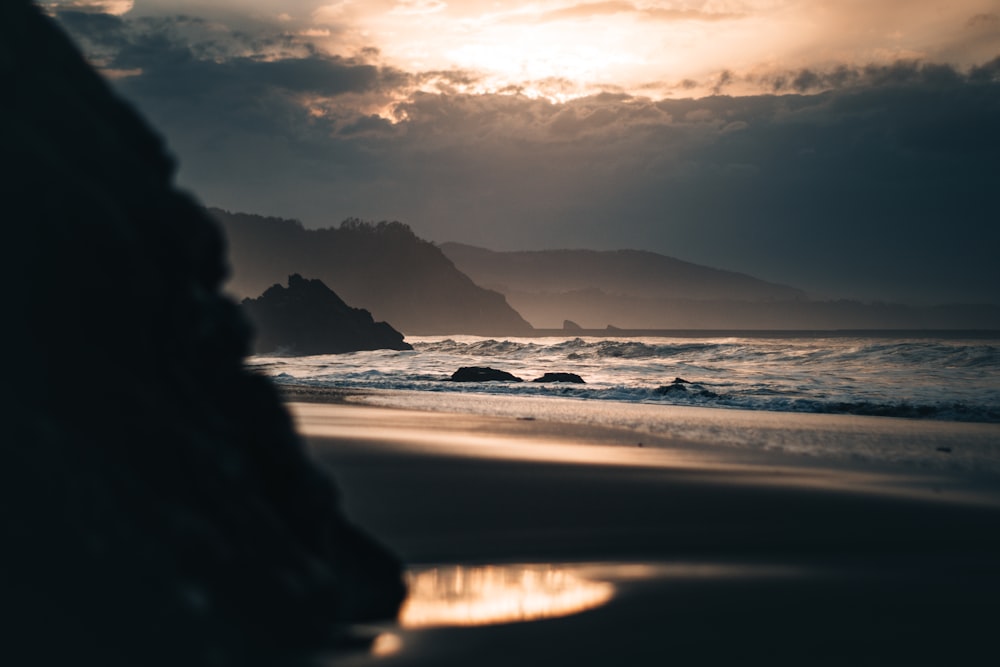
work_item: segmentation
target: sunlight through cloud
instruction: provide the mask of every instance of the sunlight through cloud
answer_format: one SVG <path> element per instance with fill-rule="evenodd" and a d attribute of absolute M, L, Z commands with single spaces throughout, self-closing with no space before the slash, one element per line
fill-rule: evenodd
<path fill-rule="evenodd" d="M 114 15 L 123 15 L 134 9 L 134 0 L 63 0 L 52 2 L 41 2 L 41 6 L 50 11 L 73 11 L 99 13 Z"/>

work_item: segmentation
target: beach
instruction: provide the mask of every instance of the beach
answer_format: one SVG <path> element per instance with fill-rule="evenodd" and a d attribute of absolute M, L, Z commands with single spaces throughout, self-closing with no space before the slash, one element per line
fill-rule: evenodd
<path fill-rule="evenodd" d="M 411 589 L 437 590 L 440 600 L 423 600 L 420 614 L 406 607 L 400 621 L 357 631 L 374 639 L 374 650 L 330 659 L 335 663 L 420 665 L 685 664 L 985 664 L 992 653 L 1000 580 L 1000 489 L 991 475 L 790 455 L 784 452 L 712 447 L 624 429 L 567 423 L 534 416 L 497 416 L 373 407 L 346 392 L 286 391 L 286 401 L 313 456 L 330 470 L 340 489 L 346 514 L 403 558 L 411 573 Z"/>

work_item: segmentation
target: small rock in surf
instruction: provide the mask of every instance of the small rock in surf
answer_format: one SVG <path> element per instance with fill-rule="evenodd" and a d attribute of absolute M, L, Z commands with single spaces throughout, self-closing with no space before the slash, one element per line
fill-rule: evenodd
<path fill-rule="evenodd" d="M 491 381 L 512 382 L 522 382 L 522 379 L 507 372 L 487 367 L 461 367 L 451 376 L 450 380 L 456 382 L 487 382 Z"/>

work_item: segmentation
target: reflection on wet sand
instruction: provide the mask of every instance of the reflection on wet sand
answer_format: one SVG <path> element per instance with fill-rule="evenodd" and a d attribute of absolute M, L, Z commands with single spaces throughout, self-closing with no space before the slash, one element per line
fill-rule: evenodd
<path fill-rule="evenodd" d="M 555 565 L 489 565 L 485 566 L 449 566 L 409 572 L 408 579 L 410 594 L 400 613 L 399 622 L 405 628 L 420 628 L 438 626 L 473 626 L 528 621 L 569 615 L 597 607 L 609 601 L 614 593 L 614 586 L 610 583 L 586 579 L 568 568 Z"/>
<path fill-rule="evenodd" d="M 486 626 L 548 619 L 572 615 L 602 606 L 615 596 L 619 586 L 646 580 L 662 580 L 781 578 L 802 576 L 808 573 L 800 568 L 786 566 L 699 562 L 635 563 L 592 562 L 588 563 L 424 566 L 410 569 L 406 576 L 410 593 L 402 608 L 395 629 L 384 628 L 369 641 L 368 656 L 380 659 L 403 652 L 407 634 L 429 628 Z M 372 664 L 361 662 L 339 664 Z"/>

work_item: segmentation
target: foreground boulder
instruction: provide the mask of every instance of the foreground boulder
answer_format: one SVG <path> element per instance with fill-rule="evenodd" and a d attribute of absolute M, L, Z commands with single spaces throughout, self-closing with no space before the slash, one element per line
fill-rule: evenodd
<path fill-rule="evenodd" d="M 296 274 L 289 276 L 287 288 L 275 284 L 256 299 L 243 299 L 242 307 L 255 327 L 256 333 L 254 348 L 255 353 L 279 352 L 298 355 L 331 354 L 378 349 L 413 350 L 412 346 L 404 342 L 403 335 L 384 322 L 375 322 L 369 311 L 349 306 L 320 280 L 308 280 Z"/>
<path fill-rule="evenodd" d="M 562 372 L 546 372 L 543 376 L 532 380 L 532 382 L 539 383 L 552 383 L 556 382 L 577 383 L 585 383 L 585 381 L 578 375 L 574 373 Z"/>
<path fill-rule="evenodd" d="M 328 645 L 337 628 L 350 622 L 394 616 L 404 593 L 398 560 L 344 519 L 334 484 L 310 459 L 271 383 L 244 370 L 250 331 L 237 305 L 219 290 L 226 274 L 223 237 L 197 204 L 172 186 L 173 166 L 158 138 L 132 109 L 117 99 L 56 27 L 28 0 L 0 2 L 0 72 L 7 87 L 0 112 L 6 163 L 14 167 L 3 181 L 5 252 L 3 271 L 6 348 L 15 351 L 5 367 L 0 478 L 0 611 L 5 620 L 2 662 L 11 665 L 216 665 L 299 664 L 287 656 Z"/>
<path fill-rule="evenodd" d="M 462 367 L 453 373 L 450 379 L 455 382 L 486 382 L 490 381 L 513 382 L 522 382 L 522 379 L 508 372 L 487 367 Z"/>

